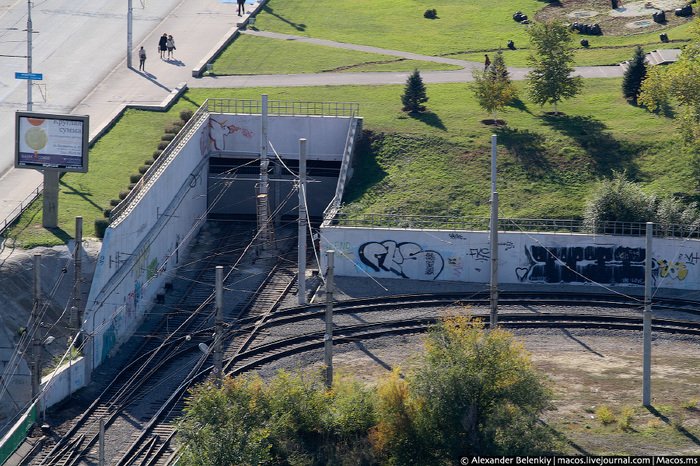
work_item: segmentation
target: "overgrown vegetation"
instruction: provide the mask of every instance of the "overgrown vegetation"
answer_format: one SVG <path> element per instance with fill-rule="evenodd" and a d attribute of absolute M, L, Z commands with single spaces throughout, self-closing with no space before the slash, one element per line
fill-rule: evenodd
<path fill-rule="evenodd" d="M 179 424 L 179 434 L 184 444 L 183 465 L 236 464 L 440 464 L 465 455 L 533 454 L 552 453 L 557 447 L 554 433 L 537 420 L 549 406 L 551 394 L 542 375 L 535 371 L 527 355 L 509 332 L 499 329 L 489 331 L 468 316 L 454 315 L 444 319 L 426 335 L 424 353 L 417 368 L 405 375 L 397 368 L 381 381 L 375 390 L 347 377 L 337 380 L 330 391 L 326 391 L 318 374 L 280 372 L 266 383 L 256 376 L 244 376 L 226 380 L 221 390 L 207 384 L 195 388 Z"/>

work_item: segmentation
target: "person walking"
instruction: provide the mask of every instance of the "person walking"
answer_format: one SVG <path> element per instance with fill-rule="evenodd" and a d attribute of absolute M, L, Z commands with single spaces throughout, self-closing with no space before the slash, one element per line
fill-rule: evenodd
<path fill-rule="evenodd" d="M 145 71 L 146 53 L 146 52 L 143 46 L 141 46 L 138 52 L 139 60 L 139 71 Z"/>
<path fill-rule="evenodd" d="M 167 41 L 168 37 L 166 33 L 165 33 L 160 37 L 159 42 L 159 44 L 158 49 L 159 47 L 160 57 L 161 59 L 165 58 L 165 54 L 167 50 Z"/>
<path fill-rule="evenodd" d="M 243 16 L 241 15 L 245 14 L 245 0 L 237 0 L 238 8 L 238 16 Z"/>
<path fill-rule="evenodd" d="M 487 71 L 490 65 L 490 60 L 487 53 L 486 55 L 485 53 L 484 71 L 485 72 Z"/>
<path fill-rule="evenodd" d="M 176 49 L 173 37 L 172 35 L 169 35 L 166 42 L 166 46 L 168 55 L 168 60 L 169 60 L 174 57 L 173 56 L 173 51 Z"/>

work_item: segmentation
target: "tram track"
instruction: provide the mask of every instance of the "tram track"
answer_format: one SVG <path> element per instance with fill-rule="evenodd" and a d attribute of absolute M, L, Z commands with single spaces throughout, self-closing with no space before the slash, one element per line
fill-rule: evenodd
<path fill-rule="evenodd" d="M 182 322 L 174 314 L 165 319 L 168 329 L 177 328 L 179 333 L 151 339 L 160 342 L 157 347 L 135 359 L 133 372 L 115 378 L 116 389 L 110 385 L 46 456 L 34 464 L 80 464 L 81 459 L 94 460 L 95 431 L 96 419 L 108 419 L 107 426 L 126 408 L 142 401 L 145 395 L 138 389 L 148 381 L 148 391 L 182 365 L 182 358 L 190 358 L 187 375 L 165 387 L 159 387 L 167 396 L 153 402 L 150 416 L 140 423 L 141 428 L 132 434 L 132 441 L 108 464 L 121 465 L 153 465 L 170 464 L 177 454 L 173 441 L 175 434 L 174 420 L 182 414 L 187 388 L 211 376 L 212 367 L 197 352 L 199 343 L 212 344 L 213 327 L 206 325 L 212 320 L 210 311 L 213 285 L 213 266 L 205 264 L 212 274 L 212 279 L 199 275 L 191 283 L 200 283 L 199 291 L 186 300 L 180 300 L 176 306 Z M 224 373 L 231 375 L 241 374 L 277 360 L 323 347 L 325 303 L 279 309 L 280 300 L 292 290 L 296 281 L 295 264 L 289 257 L 282 256 L 247 300 L 229 311 L 226 328 L 226 348 L 224 354 Z M 589 308 L 588 313 L 499 313 L 499 325 L 506 328 L 582 328 L 638 331 L 642 329 L 641 315 L 643 300 L 634 297 L 578 292 L 574 295 L 539 291 L 535 292 L 500 292 L 499 305 L 505 308 L 516 306 L 558 307 L 582 309 Z M 450 307 L 478 309 L 489 305 L 489 293 L 485 291 L 474 293 L 443 293 L 355 299 L 334 303 L 334 314 L 338 316 L 353 315 L 391 316 L 386 311 L 398 309 L 417 309 L 421 316 L 396 319 L 379 317 L 377 321 L 338 326 L 334 331 L 334 345 L 395 335 L 423 332 L 437 321 L 436 312 L 421 312 L 425 309 L 444 309 Z M 653 331 L 700 336 L 700 303 L 684 300 L 655 299 L 652 304 L 657 309 L 697 316 L 697 321 L 674 319 L 654 319 Z M 271 338 L 273 329 L 291 324 L 315 328 L 286 338 Z M 599 309 L 617 309 L 632 315 L 601 315 Z M 188 326 L 183 323 L 190 314 L 201 314 L 202 318 Z M 472 316 L 488 321 L 488 315 L 477 312 Z M 209 287 L 209 293 L 201 293 L 201 286 Z M 131 382 L 117 384 L 121 377 Z M 120 400 L 119 404 L 104 400 Z M 152 357 L 159 352 L 160 358 Z"/>

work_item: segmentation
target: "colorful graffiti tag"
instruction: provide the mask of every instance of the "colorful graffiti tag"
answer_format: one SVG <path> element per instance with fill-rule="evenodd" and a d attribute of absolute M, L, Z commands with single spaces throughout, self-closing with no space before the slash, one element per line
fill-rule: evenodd
<path fill-rule="evenodd" d="M 403 278 L 418 279 L 437 279 L 444 267 L 444 260 L 438 252 L 430 250 L 424 250 L 420 245 L 410 242 L 404 242 L 398 243 L 392 240 L 387 240 L 382 242 L 367 242 L 361 245 L 358 250 L 358 255 L 361 262 L 376 272 L 387 271 Z"/>

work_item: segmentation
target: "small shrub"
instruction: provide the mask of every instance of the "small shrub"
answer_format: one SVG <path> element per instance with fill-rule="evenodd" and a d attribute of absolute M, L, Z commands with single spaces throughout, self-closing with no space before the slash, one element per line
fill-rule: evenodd
<path fill-rule="evenodd" d="M 103 216 L 107 218 L 109 218 L 111 214 L 112 210 L 111 208 L 105 208 L 107 209 L 103 209 Z"/>
<path fill-rule="evenodd" d="M 26 328 L 24 327 L 19 327 L 16 331 L 15 333 L 17 337 L 22 337 L 26 332 Z"/>
<path fill-rule="evenodd" d="M 165 127 L 164 132 L 167 134 L 175 134 L 181 129 L 172 124 L 170 124 Z"/>
<path fill-rule="evenodd" d="M 103 219 L 96 219 L 94 222 L 94 227 L 96 236 L 100 239 L 103 239 L 105 234 L 106 229 L 109 225 L 109 219 L 105 219 L 101 218 Z"/>
<path fill-rule="evenodd" d="M 154 150 L 152 157 L 155 161 L 162 153 L 164 151 L 160 149 L 155 151 Z"/>
<path fill-rule="evenodd" d="M 631 425 L 634 415 L 634 410 L 630 407 L 625 407 L 622 409 L 621 416 L 619 422 L 619 428 L 626 431 L 631 429 Z"/>
<path fill-rule="evenodd" d="M 158 149 L 162 151 L 163 150 L 169 145 L 169 141 L 167 141 L 161 140 L 158 144 Z"/>
<path fill-rule="evenodd" d="M 117 206 L 121 201 L 117 199 L 114 199 L 110 200 L 110 206 Z"/>
<path fill-rule="evenodd" d="M 144 165 L 149 166 L 153 164 L 155 162 L 151 159 L 148 159 L 144 161 Z"/>
<path fill-rule="evenodd" d="M 697 403 L 698 399 L 697 398 L 693 398 L 686 402 L 684 402 L 680 405 L 685 409 L 691 411 L 697 410 Z"/>
<path fill-rule="evenodd" d="M 136 183 L 142 178 L 142 174 L 138 173 L 139 174 L 131 174 L 130 177 L 130 182 L 132 183 Z"/>
<path fill-rule="evenodd" d="M 161 138 L 162 141 L 168 141 L 168 142 L 172 141 L 175 137 L 175 135 L 170 133 L 165 133 Z"/>
<path fill-rule="evenodd" d="M 616 422 L 616 419 L 612 411 L 609 407 L 605 406 L 600 406 L 596 411 L 596 415 L 600 421 L 603 425 L 607 425 Z"/>
<path fill-rule="evenodd" d="M 127 189 L 124 190 L 121 190 L 118 197 L 119 197 L 120 201 L 121 200 L 125 199 L 128 194 L 129 194 L 129 190 Z"/>
<path fill-rule="evenodd" d="M 184 122 L 181 120 L 176 120 L 172 122 L 171 125 L 172 126 L 176 128 L 178 132 L 184 127 L 185 122 Z"/>
<path fill-rule="evenodd" d="M 136 185 L 136 183 L 130 183 L 127 188 L 129 191 L 133 190 L 133 189 Z"/>
<path fill-rule="evenodd" d="M 138 172 L 143 175 L 144 174 L 145 174 L 149 167 L 148 165 L 142 165 L 138 168 Z"/>
<path fill-rule="evenodd" d="M 429 9 L 425 11 L 424 16 L 425 18 L 430 19 L 434 19 L 438 16 L 437 15 L 436 9 Z"/>
<path fill-rule="evenodd" d="M 193 111 L 188 109 L 185 109 L 180 111 L 180 119 L 185 122 L 189 121 L 189 120 L 193 115 Z"/>

